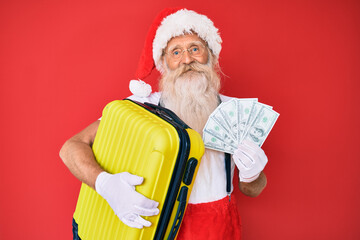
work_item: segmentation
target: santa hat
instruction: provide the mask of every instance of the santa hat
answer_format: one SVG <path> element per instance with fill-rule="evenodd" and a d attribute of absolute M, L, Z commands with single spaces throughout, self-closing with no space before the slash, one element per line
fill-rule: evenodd
<path fill-rule="evenodd" d="M 218 58 L 221 50 L 221 45 L 222 41 L 217 29 L 209 18 L 205 16 L 184 8 L 166 8 L 156 17 L 151 26 L 147 35 L 143 51 L 139 63 L 135 76 L 136 79 L 143 79 L 150 75 L 155 66 L 159 72 L 164 73 L 164 67 L 161 60 L 162 54 L 167 45 L 168 41 L 174 37 L 194 32 L 202 39 L 207 42 L 208 46 L 214 55 Z M 141 81 L 132 80 L 130 83 L 130 89 L 133 94 L 142 97 L 147 97 L 151 92 L 151 86 Z"/>

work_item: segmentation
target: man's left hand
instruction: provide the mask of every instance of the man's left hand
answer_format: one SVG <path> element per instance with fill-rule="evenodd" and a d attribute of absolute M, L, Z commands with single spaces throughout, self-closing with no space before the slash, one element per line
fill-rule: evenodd
<path fill-rule="evenodd" d="M 268 159 L 263 150 L 253 142 L 246 140 L 244 140 L 239 146 L 237 150 L 234 151 L 233 158 L 235 163 L 239 170 L 239 176 L 241 182 L 251 182 L 257 179 L 267 163 Z"/>

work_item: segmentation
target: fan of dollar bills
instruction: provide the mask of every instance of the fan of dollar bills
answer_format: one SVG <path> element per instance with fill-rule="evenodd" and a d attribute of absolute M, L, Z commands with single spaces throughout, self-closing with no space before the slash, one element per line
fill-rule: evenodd
<path fill-rule="evenodd" d="M 275 123 L 279 115 L 278 113 L 273 110 L 271 106 L 258 102 L 258 98 L 253 98 L 237 99 L 235 98 L 229 101 L 221 103 L 210 116 L 203 130 L 203 140 L 206 148 L 212 149 L 233 154 L 241 142 L 245 139 L 249 140 L 260 146 L 263 144 Z"/>

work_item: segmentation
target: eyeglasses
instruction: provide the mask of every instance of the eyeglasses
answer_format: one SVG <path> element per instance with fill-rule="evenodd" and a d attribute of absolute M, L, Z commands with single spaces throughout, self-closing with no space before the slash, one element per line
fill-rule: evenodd
<path fill-rule="evenodd" d="M 174 61 L 180 61 L 182 58 L 185 51 L 189 51 L 188 52 L 191 57 L 199 57 L 203 55 L 205 51 L 205 46 L 200 42 L 195 42 L 190 45 L 192 46 L 187 49 L 182 49 L 176 46 L 176 47 L 168 52 L 164 52 Z"/>

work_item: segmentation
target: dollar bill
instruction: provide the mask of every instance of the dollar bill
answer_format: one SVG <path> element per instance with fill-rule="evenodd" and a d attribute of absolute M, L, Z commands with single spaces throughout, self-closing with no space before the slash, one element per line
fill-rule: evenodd
<path fill-rule="evenodd" d="M 230 134 L 231 135 L 237 140 L 238 140 L 238 133 L 237 135 L 238 129 L 238 110 L 237 103 L 238 103 L 237 99 L 233 99 L 227 102 L 224 102 L 220 108 L 218 108 L 219 113 L 227 124 Z"/>
<path fill-rule="evenodd" d="M 238 115 L 238 127 L 237 138 L 240 143 L 241 139 L 245 136 L 246 127 L 248 123 L 250 116 L 252 112 L 253 106 L 258 100 L 257 98 L 250 98 L 246 99 L 237 99 Z"/>
<path fill-rule="evenodd" d="M 278 113 L 271 109 L 263 106 L 250 127 L 249 128 L 244 139 L 249 140 L 260 146 L 262 146 L 262 145 L 269 134 L 275 123 L 279 115 Z"/>
<path fill-rule="evenodd" d="M 225 152 L 232 154 L 233 154 L 236 149 L 237 148 L 235 148 L 231 146 L 214 136 L 205 131 L 203 133 L 203 139 L 205 147 L 208 148 L 218 151 Z"/>
<path fill-rule="evenodd" d="M 224 114 L 220 112 L 220 106 L 210 115 L 209 119 L 213 119 L 214 120 L 226 130 L 233 138 L 235 138 L 237 137 L 233 135 L 235 134 L 231 131 L 231 127 L 229 122 L 227 121 L 226 120 L 223 115 L 225 115 Z"/>
<path fill-rule="evenodd" d="M 275 123 L 279 115 L 277 112 L 273 111 L 271 106 L 258 102 L 258 98 L 246 98 L 240 99 L 234 98 L 229 101 L 221 103 L 210 116 L 203 130 L 203 140 L 206 148 L 214 149 L 218 151 L 227 152 L 232 154 L 237 148 L 240 143 L 245 139 L 252 141 L 260 146 L 263 144 L 268 135 Z"/>
<path fill-rule="evenodd" d="M 247 120 L 245 127 L 245 128 L 242 133 L 242 137 L 240 139 L 239 143 L 241 143 L 245 137 L 250 128 L 253 124 L 256 118 L 260 112 L 263 108 L 269 109 L 273 108 L 271 106 L 258 102 L 253 102 L 253 104 L 248 117 L 246 120 Z"/>
<path fill-rule="evenodd" d="M 212 117 L 210 117 L 207 122 L 204 128 L 204 131 L 207 131 L 208 133 L 213 135 L 221 139 L 224 139 L 225 142 L 229 142 L 231 144 L 235 144 L 236 146 L 237 140 L 237 139 L 232 136 L 228 130 L 229 129 L 224 128 L 224 126 L 218 122 Z"/>

